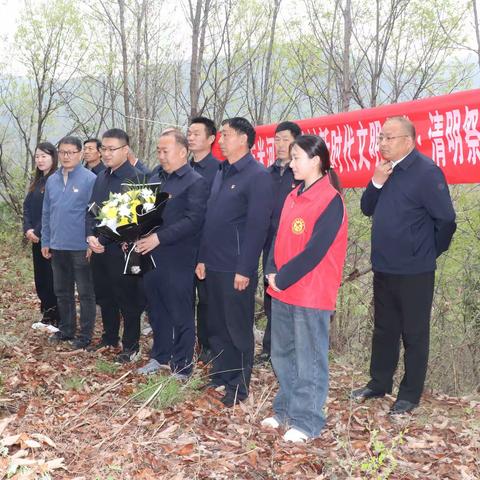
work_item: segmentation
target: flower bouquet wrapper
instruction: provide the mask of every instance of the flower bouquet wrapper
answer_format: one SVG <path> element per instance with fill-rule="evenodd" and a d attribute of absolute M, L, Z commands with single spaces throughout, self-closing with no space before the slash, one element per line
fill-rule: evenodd
<path fill-rule="evenodd" d="M 137 222 L 120 225 L 114 229 L 102 222 L 94 227 L 95 234 L 100 235 L 114 242 L 127 244 L 125 256 L 125 261 L 124 274 L 140 276 L 157 267 L 151 254 L 143 255 L 135 251 L 135 243 L 138 239 L 151 233 L 163 223 L 162 214 L 170 195 L 165 192 L 160 192 L 156 184 L 146 185 L 155 192 L 155 202 L 153 206 L 146 211 L 143 204 L 136 205 L 135 210 Z M 97 204 L 93 203 L 88 209 L 89 213 L 98 218 L 101 210 Z M 130 188 L 138 187 L 145 188 L 145 186 L 139 185 L 129 185 Z"/>

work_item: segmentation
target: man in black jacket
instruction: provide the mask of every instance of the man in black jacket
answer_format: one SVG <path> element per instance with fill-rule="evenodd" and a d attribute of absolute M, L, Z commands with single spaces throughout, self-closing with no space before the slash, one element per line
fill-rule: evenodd
<path fill-rule="evenodd" d="M 298 135 L 302 133 L 300 127 L 294 122 L 286 121 L 278 124 L 276 128 L 274 140 L 276 155 L 276 161 L 267 169 L 273 181 L 273 202 L 274 200 L 272 215 L 263 251 L 263 269 L 265 274 L 266 263 L 278 228 L 283 205 L 287 196 L 300 182 L 295 180 L 292 169 L 290 167 L 290 146 Z M 267 321 L 263 339 L 262 351 L 255 360 L 259 363 L 270 361 L 271 347 L 271 297 L 267 292 L 268 282 L 265 281 L 264 290 L 264 309 Z"/>
<path fill-rule="evenodd" d="M 186 379 L 191 375 L 195 340 L 194 303 L 193 298 L 194 273 L 200 236 L 208 197 L 208 188 L 206 180 L 188 165 L 188 145 L 186 137 L 178 130 L 169 130 L 161 135 L 157 144 L 157 155 L 162 168 L 157 175 L 150 178 L 150 182 L 158 184 L 161 191 L 171 195 L 162 214 L 163 223 L 156 231 L 136 242 L 137 250 L 142 254 L 152 253 L 157 268 L 146 273 L 144 277 L 144 286 L 147 299 L 149 317 L 153 332 L 154 341 L 149 362 L 137 371 L 142 374 L 151 374 L 161 370 L 169 370 L 178 379 Z"/>
<path fill-rule="evenodd" d="M 222 402 L 229 407 L 247 398 L 254 353 L 253 321 L 259 257 L 264 244 L 272 212 L 273 198 L 271 177 L 263 165 L 256 161 L 250 152 L 255 140 L 255 130 L 247 120 L 241 117 L 235 117 L 222 122 L 219 145 L 226 158 L 214 179 L 208 203 L 196 271 L 199 280 L 206 279 L 208 302 L 208 312 L 207 327 L 210 347 L 214 357 L 211 375 L 212 382 L 217 385 L 224 385 L 226 390 Z"/>
<path fill-rule="evenodd" d="M 190 162 L 191 167 L 205 179 L 208 185 L 209 193 L 220 164 L 220 163 L 213 155 L 211 151 L 217 132 L 214 122 L 210 119 L 205 117 L 195 117 L 191 120 L 187 135 L 189 149 L 192 155 Z M 212 360 L 210 347 L 208 342 L 207 321 L 207 295 L 205 282 L 196 278 L 195 283 L 195 287 L 198 295 L 198 299 L 196 312 L 197 328 L 197 339 L 200 352 L 198 359 L 206 364 Z"/>
<path fill-rule="evenodd" d="M 140 316 L 143 309 L 140 293 L 140 278 L 123 274 L 125 261 L 123 252 L 118 244 L 111 242 L 102 236 L 97 236 L 94 230 L 95 220 L 92 215 L 87 215 L 86 223 L 87 241 L 93 253 L 91 263 L 97 301 L 101 308 L 103 327 L 103 332 L 101 341 L 90 349 L 95 350 L 106 347 L 117 347 L 119 339 L 120 313 L 123 319 L 122 352 L 118 355 L 117 360 L 122 363 L 134 361 L 139 357 Z M 114 128 L 106 131 L 103 135 L 100 149 L 107 168 L 98 173 L 93 189 L 90 204 L 94 202 L 100 206 L 108 199 L 111 193 L 119 193 L 123 191 L 125 183 L 145 183 L 144 176 L 126 160 L 129 150 L 129 135 L 122 130 Z"/>
<path fill-rule="evenodd" d="M 392 391 L 392 379 L 399 359 L 400 337 L 403 341 L 405 370 L 396 400 L 389 414 L 399 414 L 409 412 L 417 406 L 423 390 L 428 361 L 429 343 L 429 327 L 434 285 L 436 258 L 448 248 L 456 228 L 455 215 L 445 178 L 439 167 L 430 159 L 415 149 L 415 127 L 406 117 L 392 117 L 385 122 L 379 137 L 379 147 L 383 160 L 377 165 L 374 174 L 361 199 L 361 209 L 364 214 L 372 217 L 371 258 L 374 275 L 374 306 L 375 314 L 370 371 L 371 379 L 367 386 L 353 391 L 352 398 L 359 400 L 380 397 Z"/>

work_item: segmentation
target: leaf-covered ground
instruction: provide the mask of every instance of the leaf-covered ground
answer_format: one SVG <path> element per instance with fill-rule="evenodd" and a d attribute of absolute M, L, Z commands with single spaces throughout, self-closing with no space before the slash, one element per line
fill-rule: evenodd
<path fill-rule="evenodd" d="M 0 478 L 27 479 L 125 480 L 132 479 L 245 479 L 298 478 L 335 479 L 358 478 L 427 479 L 480 479 L 480 402 L 478 397 L 456 398 L 426 393 L 414 415 L 393 421 L 387 414 L 392 397 L 361 404 L 349 402 L 348 395 L 353 386 L 361 385 L 365 379 L 362 373 L 334 362 L 331 367 L 331 384 L 328 405 L 328 423 L 321 438 L 303 445 L 285 444 L 280 432 L 259 427 L 260 420 L 271 414 L 270 408 L 275 389 L 274 375 L 269 367 L 255 368 L 249 400 L 233 409 L 225 409 L 219 400 L 221 393 L 212 390 L 200 391 L 172 407 L 158 411 L 146 404 L 149 397 L 133 398 L 144 379 L 135 374 L 132 366 L 114 366 L 114 352 L 93 353 L 72 352 L 64 347 L 53 347 L 47 343 L 47 334 L 30 329 L 32 322 L 38 318 L 37 303 L 26 258 L 8 260 L 4 256 L 0 261 Z M 149 338 L 143 337 L 143 351 L 148 352 Z M 196 376 L 206 375 L 205 369 L 197 368 Z"/>

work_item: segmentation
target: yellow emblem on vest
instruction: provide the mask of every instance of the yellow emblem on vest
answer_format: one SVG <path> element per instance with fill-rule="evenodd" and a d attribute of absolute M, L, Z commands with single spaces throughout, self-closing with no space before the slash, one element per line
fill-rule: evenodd
<path fill-rule="evenodd" d="M 292 223 L 292 233 L 298 235 L 302 234 L 305 230 L 305 222 L 302 218 L 298 217 L 299 218 L 294 219 Z"/>

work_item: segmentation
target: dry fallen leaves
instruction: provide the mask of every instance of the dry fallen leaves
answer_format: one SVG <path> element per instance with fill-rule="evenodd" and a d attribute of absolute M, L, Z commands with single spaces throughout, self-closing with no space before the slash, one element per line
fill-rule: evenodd
<path fill-rule="evenodd" d="M 394 422 L 386 415 L 393 398 L 386 398 L 363 404 L 348 401 L 348 394 L 354 383 L 360 383 L 361 373 L 334 363 L 331 368 L 331 385 L 328 406 L 328 423 L 321 437 L 305 445 L 289 445 L 281 440 L 282 431 L 259 428 L 260 420 L 271 414 L 271 402 L 276 389 L 274 375 L 269 367 L 255 368 L 249 400 L 233 410 L 225 409 L 220 401 L 221 393 L 210 390 L 160 413 L 147 405 L 129 401 L 141 379 L 126 366 L 110 374 L 98 370 L 98 358 L 111 362 L 115 353 L 107 351 L 101 353 L 71 352 L 48 345 L 45 335 L 29 328 L 37 306 L 32 284 L 26 282 L 0 299 L 5 321 L 4 334 L 18 339 L 0 360 L 0 367 L 4 381 L 0 401 L 0 479 L 10 471 L 14 480 L 37 479 L 43 473 L 50 473 L 55 480 L 86 480 L 111 478 L 116 480 L 201 479 L 256 479 L 279 478 L 324 479 L 365 478 L 361 464 L 372 463 L 379 454 L 376 448 L 391 456 L 397 464 L 389 476 L 393 479 L 480 479 L 480 403 L 478 399 L 425 395 L 421 406 L 413 416 Z M 64 380 L 82 378 L 76 389 L 68 389 Z M 371 442 L 374 430 L 380 446 Z"/>

